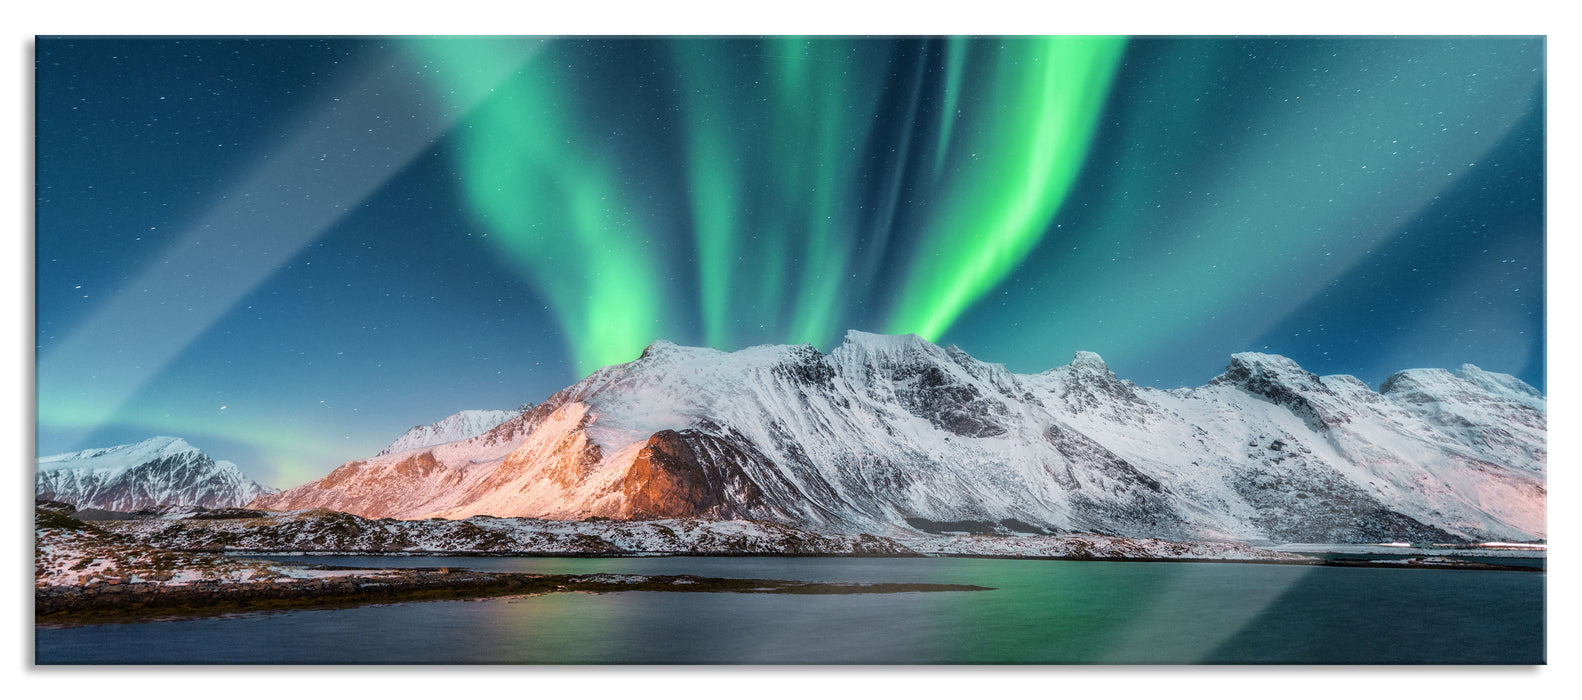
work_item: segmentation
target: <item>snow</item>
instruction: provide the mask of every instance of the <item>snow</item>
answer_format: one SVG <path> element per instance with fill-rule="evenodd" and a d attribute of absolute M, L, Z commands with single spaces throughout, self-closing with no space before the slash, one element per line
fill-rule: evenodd
<path fill-rule="evenodd" d="M 184 586 L 196 583 L 223 583 L 395 575 L 400 572 L 380 569 L 320 569 L 206 553 L 174 552 L 133 542 L 119 536 L 41 528 L 35 531 L 35 587 L 110 585 L 120 583 L 152 583 L 164 586 Z"/>
<path fill-rule="evenodd" d="M 276 512 L 266 518 L 189 520 L 176 524 L 149 519 L 102 522 L 99 527 L 144 546 L 182 550 L 290 553 L 374 552 L 388 554 L 411 553 L 582 554 L 623 555 L 654 554 L 844 554 L 861 553 L 904 554 L 908 551 L 883 538 L 821 534 L 770 522 L 679 519 L 622 522 L 614 521 L 577 522 L 480 516 L 463 520 L 432 520 L 376 521 L 323 510 Z"/>
<path fill-rule="evenodd" d="M 517 411 L 489 410 L 464 410 L 431 424 L 415 426 L 399 437 L 377 455 L 404 453 L 476 437 L 518 415 Z"/>
<path fill-rule="evenodd" d="M 240 506 L 262 495 L 277 492 L 248 479 L 236 464 L 225 460 L 216 461 L 180 438 L 160 436 L 134 444 L 69 453 L 40 458 L 35 476 L 35 493 L 38 497 L 71 503 L 78 507 L 128 511 L 159 505 L 199 505 L 211 507 Z"/>
<path fill-rule="evenodd" d="M 37 460 L 38 470 L 68 469 L 113 473 L 163 458 L 200 452 L 181 438 L 163 436 L 158 436 L 136 443 L 105 448 L 91 449 L 42 457 Z"/>
<path fill-rule="evenodd" d="M 637 521 L 560 521 L 480 516 L 461 521 L 440 520 L 376 521 L 318 510 L 275 513 L 261 519 L 209 519 L 186 521 L 177 526 L 151 519 L 106 522 L 104 528 L 143 547 L 214 552 L 303 554 L 349 552 L 392 554 L 584 554 L 614 556 L 701 554 L 903 555 L 1151 559 L 1194 559 L 1308 561 L 1305 556 L 1229 543 L 1184 543 L 1091 534 L 1005 537 L 964 535 L 876 537 L 826 534 L 764 521 L 677 519 Z"/>
<path fill-rule="evenodd" d="M 1403 554 L 1462 557 L 1493 556 L 1504 558 L 1540 559 L 1547 558 L 1544 545 L 1512 543 L 1482 543 L 1471 546 L 1449 546 L 1445 545 L 1419 546 L 1403 542 L 1385 542 L 1369 544 L 1299 543 L 1284 544 L 1269 548 L 1274 551 L 1302 554 L 1380 554 L 1399 555 Z"/>
<path fill-rule="evenodd" d="M 1541 395 L 1512 377 L 1466 366 L 1459 370 L 1409 370 L 1390 377 L 1377 392 L 1349 375 L 1318 377 L 1278 354 L 1237 353 L 1222 374 L 1201 387 L 1164 392 L 1118 379 L 1095 353 L 1077 353 L 1070 365 L 1022 376 L 912 335 L 889 336 L 852 331 L 827 355 L 809 346 L 758 346 L 729 353 L 656 341 L 634 362 L 603 368 L 493 431 L 429 450 L 438 466 L 425 472 L 401 464 L 415 453 L 383 455 L 257 504 L 272 509 L 328 507 L 374 517 L 467 517 L 480 514 L 558 519 L 624 516 L 631 467 L 655 433 L 674 430 L 719 471 L 704 471 L 718 498 L 700 517 L 767 519 L 834 534 L 917 535 L 911 520 L 976 523 L 998 532 L 1017 522 L 1050 531 L 1101 531 L 1142 538 L 1243 541 L 1430 539 L 1542 539 L 1546 529 L 1546 422 Z"/>

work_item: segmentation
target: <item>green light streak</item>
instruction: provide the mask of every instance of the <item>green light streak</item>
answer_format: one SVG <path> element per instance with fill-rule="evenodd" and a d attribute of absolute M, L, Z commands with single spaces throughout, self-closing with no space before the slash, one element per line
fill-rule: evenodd
<path fill-rule="evenodd" d="M 716 134 L 705 134 L 695 141 L 692 147 L 692 158 L 697 162 L 708 163 L 709 175 L 704 177 L 702 169 L 695 168 L 687 170 L 695 199 L 695 235 L 699 264 L 701 303 L 706 341 L 712 348 L 732 347 L 731 320 L 732 281 L 737 253 L 736 237 L 738 222 L 736 202 L 741 198 L 736 186 L 741 178 L 728 148 Z"/>
<path fill-rule="evenodd" d="M 1004 314 L 1006 342 L 1039 348 L 1069 341 L 1102 352 L 1113 364 L 1148 355 L 1162 343 L 1193 337 L 1231 338 L 1230 344 L 1253 342 L 1388 242 L 1485 157 L 1529 109 L 1542 75 L 1521 71 L 1531 63 L 1496 41 L 1445 43 L 1436 41 L 1343 40 L 1317 46 L 1304 70 L 1272 74 L 1266 84 L 1248 84 L 1232 103 L 1216 102 L 1212 78 L 1247 56 L 1222 46 L 1181 46 L 1163 61 L 1171 67 L 1138 90 L 1154 99 L 1128 114 L 1116 134 L 1126 144 L 1107 191 L 1114 193 L 1086 223 L 1079 249 L 1051 256 L 1048 271 L 1028 281 L 1027 296 L 1066 300 L 1049 308 L 1039 323 L 1013 328 Z M 1217 113 L 1236 114 L 1237 149 L 1219 158 L 1201 158 L 1202 149 L 1180 146 Z M 1312 75 L 1325 75 L 1315 91 Z"/>
<path fill-rule="evenodd" d="M 755 335 L 759 341 L 824 343 L 836 336 L 845 308 L 841 301 L 861 238 L 855 230 L 858 159 L 873 127 L 882 76 L 865 60 L 888 45 L 843 40 L 779 37 L 754 41 L 680 40 L 671 42 L 686 112 L 686 168 L 705 340 L 714 347 L 734 347 L 739 335 Z"/>
<path fill-rule="evenodd" d="M 934 173 L 937 178 L 943 166 L 948 153 L 958 108 L 962 77 L 966 61 L 968 46 L 968 38 L 959 36 L 948 37 L 945 48 L 946 72 L 939 138 L 935 156 Z"/>
<path fill-rule="evenodd" d="M 743 339 L 824 344 L 837 337 L 854 308 L 842 299 L 870 280 L 856 280 L 883 251 L 885 236 L 861 229 L 864 187 L 858 180 L 877 120 L 878 102 L 893 43 L 784 37 L 753 41 L 675 40 L 670 47 L 679 84 L 691 242 L 696 262 L 697 315 L 706 344 L 729 349 Z M 964 310 L 1006 276 L 1041 239 L 1079 172 L 1125 43 L 1118 38 L 1056 37 L 989 43 L 953 37 L 944 50 L 945 81 L 935 174 L 946 152 L 969 158 L 936 187 L 919 252 L 907 272 L 904 293 L 890 320 L 891 330 L 937 338 Z M 662 293 L 647 232 L 623 203 L 640 200 L 615 175 L 619 168 L 581 134 L 578 107 L 562 87 L 582 79 L 540 64 L 493 88 L 494 96 L 472 112 L 456 135 L 467 201 L 508 263 L 552 304 L 581 372 L 628 360 L 653 339 L 676 329 L 664 317 L 671 304 Z M 416 42 L 416 51 L 440 86 L 469 85 L 481 68 L 501 60 L 498 41 L 435 39 Z M 910 123 L 887 136 L 902 153 L 890 176 L 898 187 L 912 139 Z M 967 67 L 986 70 L 986 88 L 965 88 Z M 955 117 L 960 104 L 978 104 L 961 118 Z M 888 228 L 889 217 L 869 217 Z M 996 52 L 975 59 L 969 51 Z"/>
<path fill-rule="evenodd" d="M 738 159 L 743 150 L 733 131 L 719 123 L 731 107 L 726 99 L 730 92 L 724 76 L 711 68 L 712 62 L 725 60 L 711 42 L 677 41 L 671 44 L 672 54 L 689 82 L 682 99 L 689 113 L 696 114 L 697 118 L 686 120 L 688 166 L 686 174 L 692 197 L 693 236 L 698 262 L 700 303 L 706 344 L 716 348 L 733 347 L 733 284 L 739 250 L 737 239 L 745 199 L 740 190 L 742 175 Z"/>
<path fill-rule="evenodd" d="M 785 320 L 786 312 L 785 298 L 786 292 L 786 282 L 789 272 L 783 261 L 788 259 L 791 237 L 784 222 L 771 220 L 763 222 L 758 228 L 762 235 L 759 262 L 756 272 L 757 287 L 756 299 L 759 321 L 769 329 L 779 329 Z"/>
<path fill-rule="evenodd" d="M 856 268 L 855 279 L 871 284 L 884 262 L 902 199 L 903 188 L 914 168 L 911 159 L 915 128 L 921 121 L 920 111 L 924 93 L 924 82 L 928 64 L 923 60 L 917 60 L 905 102 L 907 106 L 900 119 L 902 123 L 897 146 L 891 149 L 894 154 L 885 167 L 884 184 L 873 207 L 879 214 L 863 233 L 865 252 Z M 919 51 L 920 59 L 927 52 Z"/>
<path fill-rule="evenodd" d="M 932 218 L 888 327 L 891 333 L 914 333 L 934 341 L 974 302 L 1001 281 L 1042 239 L 1081 168 L 1126 43 L 1122 37 L 1047 37 L 1006 42 L 999 52 L 993 102 L 997 129 L 986 128 L 974 134 L 970 144 L 971 158 L 952 181 L 942 213 Z"/>
<path fill-rule="evenodd" d="M 456 133 L 464 189 L 477 219 L 489 229 L 488 241 L 504 254 L 514 270 L 549 300 L 564 328 L 570 349 L 581 373 L 633 359 L 650 341 L 661 336 L 664 297 L 643 242 L 648 234 L 628 210 L 611 162 L 580 135 L 571 99 L 560 91 L 552 66 L 534 66 L 491 88 L 494 95 L 470 113 Z M 474 81 L 512 53 L 499 40 L 445 39 L 415 40 L 412 49 L 442 91 Z"/>
<path fill-rule="evenodd" d="M 781 143 L 789 151 L 781 162 L 794 163 L 797 176 L 784 196 L 782 211 L 797 211 L 799 199 L 806 214 L 800 233 L 804 238 L 796 300 L 788 341 L 824 344 L 836 336 L 841 305 L 837 303 L 851 263 L 851 249 L 856 237 L 845 219 L 844 198 L 854 197 L 853 175 L 860 150 L 872 127 L 877 86 L 870 71 L 860 71 L 852 56 L 853 42 L 824 39 L 778 38 L 767 46 L 781 77 L 777 113 L 785 118 L 792 138 Z"/>

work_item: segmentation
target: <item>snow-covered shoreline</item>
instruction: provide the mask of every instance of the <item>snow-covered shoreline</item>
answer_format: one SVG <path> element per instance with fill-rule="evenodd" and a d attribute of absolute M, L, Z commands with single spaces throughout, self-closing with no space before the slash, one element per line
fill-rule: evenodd
<path fill-rule="evenodd" d="M 223 553 L 280 553 L 445 554 L 522 556 L 781 555 L 804 556 L 982 556 L 1014 558 L 1283 561 L 1305 561 L 1308 556 L 1231 543 L 1187 543 L 1082 533 L 1002 536 L 993 535 L 896 533 L 855 535 L 822 533 L 766 521 L 682 519 L 630 521 L 563 521 L 479 516 L 462 520 L 373 520 L 325 509 L 287 512 L 258 512 L 252 517 L 225 518 L 193 517 L 190 511 L 173 511 L 162 517 L 97 522 L 95 526 L 146 545 L 179 551 Z"/>
<path fill-rule="evenodd" d="M 1310 555 L 1333 554 L 1378 555 L 1403 555 L 1475 557 L 1494 557 L 1518 559 L 1547 559 L 1546 546 L 1520 543 L 1485 543 L 1478 546 L 1440 545 L 1417 546 L 1392 543 L 1364 544 L 1332 543 L 1291 543 L 1269 547 L 1274 551 Z"/>

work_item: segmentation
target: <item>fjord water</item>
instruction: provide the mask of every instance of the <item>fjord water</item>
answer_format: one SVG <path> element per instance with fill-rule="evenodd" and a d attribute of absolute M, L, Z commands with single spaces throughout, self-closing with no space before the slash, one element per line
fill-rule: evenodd
<path fill-rule="evenodd" d="M 1528 572 L 1417 570 L 1252 564 L 1041 561 L 978 559 L 875 559 L 766 557 L 597 559 L 317 556 L 295 560 L 349 566 L 443 566 L 553 573 L 643 573 L 833 581 L 964 583 L 995 587 L 994 591 L 842 595 L 628 592 L 597 595 L 575 593 L 465 601 L 443 601 L 243 615 L 218 618 L 35 630 L 35 662 L 50 663 L 748 663 L 850 664 L 913 663 L 1543 663 L 1545 574 Z"/>

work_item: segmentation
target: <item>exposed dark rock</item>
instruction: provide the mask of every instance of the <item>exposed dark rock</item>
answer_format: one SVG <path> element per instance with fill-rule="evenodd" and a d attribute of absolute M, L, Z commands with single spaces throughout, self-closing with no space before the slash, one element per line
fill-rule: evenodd
<path fill-rule="evenodd" d="M 762 492 L 758 485 L 747 473 L 747 467 L 763 457 L 749 452 L 742 447 L 747 442 L 733 440 L 694 429 L 683 431 L 662 431 L 653 435 L 634 461 L 623 484 L 627 518 L 640 519 L 691 517 L 735 518 L 748 516 L 762 503 Z"/>
<path fill-rule="evenodd" d="M 1097 469 L 1102 474 L 1118 483 L 1110 488 L 1128 489 L 1134 486 L 1144 488 L 1155 493 L 1166 491 L 1159 481 L 1143 473 L 1126 461 L 1077 431 L 1050 426 L 1045 434 L 1046 440 L 1071 462 Z M 1076 483 L 1073 488 L 1081 488 L 1081 484 L 1067 466 L 1064 470 L 1064 478 L 1057 476 L 1055 470 L 1051 468 L 1051 475 L 1064 485 L 1067 481 Z"/>
<path fill-rule="evenodd" d="M 910 384 L 896 393 L 911 414 L 927 419 L 936 427 L 964 437 L 990 437 L 1004 434 L 1007 430 L 995 419 L 1008 413 L 1008 408 L 1000 401 L 983 395 L 975 386 L 956 382 L 939 367 L 934 365 L 895 368 L 892 380 L 910 380 Z"/>
<path fill-rule="evenodd" d="M 1302 369 L 1287 358 L 1270 356 L 1264 357 L 1241 354 L 1233 357 L 1226 370 L 1216 381 L 1230 383 L 1288 409 L 1317 431 L 1349 422 L 1352 417 L 1344 413 L 1327 409 L 1311 397 L 1322 396 L 1338 404 L 1339 398 L 1332 390 L 1325 386 L 1318 376 Z"/>
<path fill-rule="evenodd" d="M 1241 496 L 1258 509 L 1252 520 L 1276 541 L 1359 543 L 1387 541 L 1409 541 L 1447 543 L 1459 543 L 1467 540 L 1389 509 L 1355 485 L 1332 473 L 1314 470 L 1303 470 L 1298 463 L 1293 470 L 1276 472 L 1260 468 L 1248 469 L 1233 485 Z"/>

